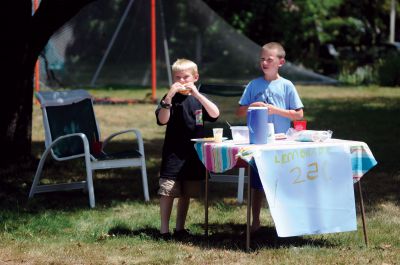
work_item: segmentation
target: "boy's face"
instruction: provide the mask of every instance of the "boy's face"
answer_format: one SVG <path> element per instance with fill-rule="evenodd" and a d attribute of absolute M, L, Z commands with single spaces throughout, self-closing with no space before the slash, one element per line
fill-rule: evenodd
<path fill-rule="evenodd" d="M 182 71 L 178 71 L 173 73 L 173 75 L 174 83 L 179 82 L 180 84 L 195 83 L 198 79 L 198 74 L 194 74 L 193 71 L 194 70 L 184 70 Z"/>
<path fill-rule="evenodd" d="M 280 67 L 284 64 L 285 60 L 284 58 L 280 58 L 277 56 L 278 52 L 276 49 L 266 49 L 268 50 L 263 49 L 261 52 L 260 59 L 260 66 L 265 75 L 269 76 L 277 74 Z"/>

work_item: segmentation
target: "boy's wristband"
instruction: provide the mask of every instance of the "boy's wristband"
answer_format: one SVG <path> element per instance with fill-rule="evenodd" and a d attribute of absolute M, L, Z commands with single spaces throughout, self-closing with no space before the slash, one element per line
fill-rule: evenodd
<path fill-rule="evenodd" d="M 169 109 L 173 106 L 171 105 L 173 104 L 167 103 L 163 100 L 161 100 L 160 104 L 162 108 Z"/>

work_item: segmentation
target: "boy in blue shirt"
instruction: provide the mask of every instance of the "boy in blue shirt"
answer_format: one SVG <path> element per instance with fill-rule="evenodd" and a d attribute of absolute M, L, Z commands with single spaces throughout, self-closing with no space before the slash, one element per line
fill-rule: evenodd
<path fill-rule="evenodd" d="M 240 100 L 236 114 L 240 117 L 246 116 L 249 107 L 268 107 L 268 122 L 274 123 L 275 133 L 286 133 L 290 126 L 292 120 L 303 119 L 303 105 L 295 87 L 292 82 L 284 78 L 279 75 L 279 69 L 285 62 L 285 50 L 281 44 L 275 42 L 271 42 L 263 45 L 260 55 L 260 67 L 264 75 L 251 81 L 246 87 Z M 264 193 L 260 179 L 257 170 L 251 170 L 252 178 L 251 184 L 253 196 L 252 197 L 252 213 L 253 217 L 251 231 L 254 232 L 260 228 L 260 221 L 259 217 Z"/>

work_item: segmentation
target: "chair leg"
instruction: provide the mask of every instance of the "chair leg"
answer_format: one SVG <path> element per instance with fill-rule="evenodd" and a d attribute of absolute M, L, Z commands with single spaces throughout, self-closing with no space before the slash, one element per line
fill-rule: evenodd
<path fill-rule="evenodd" d="M 238 180 L 238 184 L 237 199 L 238 203 L 243 203 L 243 198 L 244 184 L 244 180 L 245 168 L 239 168 Z"/>
<path fill-rule="evenodd" d="M 148 185 L 147 174 L 145 160 L 144 158 L 142 161 L 141 169 L 142 173 L 142 177 L 143 189 L 144 193 L 145 201 L 149 201 L 150 200 L 149 196 Z"/>
<path fill-rule="evenodd" d="M 29 196 L 29 198 L 33 198 L 34 194 L 35 194 L 36 188 L 40 180 L 40 177 L 43 169 L 44 163 L 47 157 L 48 152 L 46 151 L 42 156 L 41 158 L 37 169 L 35 175 L 30 191 Z"/>
<path fill-rule="evenodd" d="M 93 208 L 95 207 L 95 199 L 93 183 L 93 176 L 92 178 L 93 172 L 89 155 L 85 155 L 86 172 L 87 176 L 86 180 L 86 184 L 88 192 L 89 200 L 90 207 Z"/>

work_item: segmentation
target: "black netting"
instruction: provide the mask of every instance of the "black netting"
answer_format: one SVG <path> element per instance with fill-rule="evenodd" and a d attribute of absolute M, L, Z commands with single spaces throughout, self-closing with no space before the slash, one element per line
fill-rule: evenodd
<path fill-rule="evenodd" d="M 98 0 L 83 9 L 80 13 L 57 32 L 52 37 L 43 53 L 41 76 L 42 82 L 48 86 L 88 86 L 92 84 L 99 86 L 150 86 L 151 82 L 150 15 L 150 1 L 146 0 L 123 1 L 119 0 Z M 165 86 L 169 84 L 168 74 L 169 64 L 173 63 L 177 58 L 187 58 L 193 60 L 199 65 L 200 77 L 201 82 L 221 84 L 238 84 L 242 85 L 261 74 L 258 64 L 260 47 L 245 36 L 236 31 L 212 10 L 202 0 L 157 0 L 157 81 L 159 86 Z M 331 83 L 336 81 L 302 68 L 287 63 L 282 69 L 281 75 L 297 83 Z M 101 69 L 98 67 L 114 35 L 115 41 Z M 116 36 L 115 32 L 126 11 L 127 15 Z M 165 51 L 168 45 L 169 63 L 166 57 Z M 97 70 L 99 75 L 94 79 Z M 128 11 L 129 3 L 133 3 Z"/>

